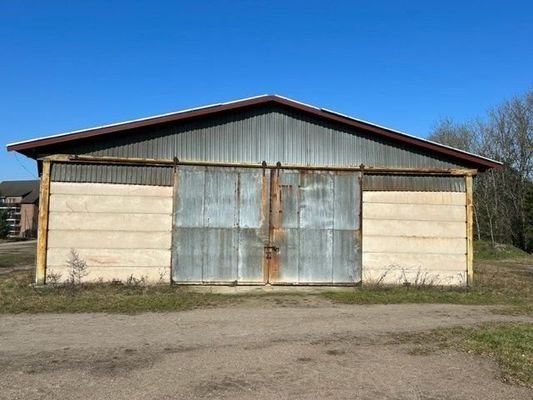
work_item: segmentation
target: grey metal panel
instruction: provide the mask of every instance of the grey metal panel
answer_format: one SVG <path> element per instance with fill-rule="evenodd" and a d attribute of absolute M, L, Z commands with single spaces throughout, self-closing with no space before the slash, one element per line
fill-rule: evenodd
<path fill-rule="evenodd" d="M 300 228 L 304 230 L 313 228 L 328 229 L 332 229 L 333 225 L 334 205 L 333 207 L 334 189 L 334 183 L 332 174 L 314 171 L 316 172 L 300 174 Z"/>
<path fill-rule="evenodd" d="M 172 186 L 173 178 L 173 167 L 151 166 L 113 165 L 74 163 L 59 163 L 53 162 L 51 168 L 51 180 L 56 182 L 101 183 L 128 184 L 164 186 Z"/>
<path fill-rule="evenodd" d="M 360 194 L 359 173 L 353 172 L 283 170 L 267 171 L 257 169 L 186 166 L 178 168 L 176 198 L 173 252 L 173 279 L 178 282 L 199 283 L 264 283 L 266 278 L 265 267 L 270 267 L 269 278 L 271 283 L 329 284 L 336 283 L 353 283 L 360 280 L 361 259 L 360 242 Z M 270 259 L 265 256 L 265 248 L 270 245 L 279 250 L 272 250 Z M 274 193 L 270 193 L 270 176 Z"/>
<path fill-rule="evenodd" d="M 261 169 L 246 169 L 203 167 L 178 167 L 177 180 L 173 253 L 173 280 L 177 282 L 200 283 L 264 283 L 263 265 L 264 247 L 268 241 L 268 210 L 266 206 L 266 199 L 268 195 L 268 182 Z M 198 243 L 192 243 L 189 234 L 193 234 Z"/>
<path fill-rule="evenodd" d="M 60 152 L 126 157 L 172 158 L 177 157 L 184 160 L 195 160 L 229 162 L 260 162 L 309 165 L 361 165 L 380 167 L 450 167 L 465 166 L 451 159 L 419 150 L 374 136 L 365 132 L 280 106 L 261 106 L 212 116 L 199 120 L 184 121 L 173 125 L 121 133 L 116 135 L 62 148 Z"/>
<path fill-rule="evenodd" d="M 268 234 L 266 231 L 264 235 L 258 234 L 258 229 L 249 229 L 241 228 L 237 231 L 239 235 L 238 240 L 238 276 L 236 280 L 239 282 L 262 282 L 264 274 L 260 276 L 257 274 L 263 271 L 264 246 L 268 241 Z"/>
<path fill-rule="evenodd" d="M 332 229 L 300 229 L 300 241 L 299 245 L 300 249 L 299 270 L 299 283 L 332 283 L 333 232 Z"/>
<path fill-rule="evenodd" d="M 204 198 L 205 203 L 204 216 L 204 226 L 211 228 L 232 228 L 238 225 L 237 185 L 238 174 L 230 169 L 225 169 L 211 168 L 206 171 Z"/>
<path fill-rule="evenodd" d="M 282 217 L 273 225 L 273 244 L 279 248 L 275 265 L 276 274 L 271 274 L 271 283 L 329 284 L 336 283 L 352 283 L 360 281 L 361 260 L 360 229 L 360 174 L 351 172 L 281 170 L 276 183 L 280 194 L 279 204 L 273 204 L 272 213 L 280 209 Z"/>
<path fill-rule="evenodd" d="M 335 187 L 333 208 L 334 212 L 333 221 L 335 230 L 343 229 L 344 230 L 357 230 L 359 226 L 359 217 L 360 191 L 359 174 L 349 173 L 337 173 L 334 177 L 334 187 Z"/>
<path fill-rule="evenodd" d="M 265 171 L 254 169 L 240 169 L 237 177 L 238 179 L 237 195 L 238 199 L 238 220 L 239 232 L 238 255 L 238 280 L 242 282 L 254 282 L 258 280 L 258 270 L 259 260 L 261 260 L 261 271 L 264 271 L 264 248 L 268 241 L 268 198 L 269 188 L 267 174 L 264 174 Z"/>
<path fill-rule="evenodd" d="M 465 192 L 465 179 L 461 176 L 427 176 L 385 175 L 371 175 L 365 174 L 364 177 L 363 189 L 369 191 L 429 191 L 436 192 L 440 191 L 451 192 Z"/>
<path fill-rule="evenodd" d="M 361 259 L 362 255 L 360 249 L 360 197 L 361 193 L 360 186 L 359 173 L 338 173 L 334 176 L 335 184 L 334 209 L 333 252 L 332 265 L 332 279 L 333 283 L 342 282 L 359 282 L 361 279 Z"/>
<path fill-rule="evenodd" d="M 280 184 L 280 197 L 281 225 L 284 229 L 299 228 L 299 216 L 300 198 L 299 181 L 300 177 L 298 171 L 292 170 L 285 170 L 282 174 L 282 181 Z"/>
<path fill-rule="evenodd" d="M 238 248 L 239 234 L 238 229 L 228 228 L 204 228 L 207 236 L 204 249 L 203 282 L 207 283 L 212 282 L 238 282 Z M 256 278 L 259 276 L 256 273 Z"/>
<path fill-rule="evenodd" d="M 238 220 L 240 228 L 259 228 L 266 222 L 264 213 L 262 209 L 262 195 L 261 190 L 258 190 L 261 178 L 256 170 L 242 170 L 238 176 L 238 188 L 237 188 L 239 196 L 238 203 Z"/>
<path fill-rule="evenodd" d="M 300 247 L 300 230 L 297 228 L 289 228 L 285 229 L 274 229 L 272 241 L 278 249 L 277 254 L 277 265 L 271 266 L 276 269 L 270 273 L 271 283 L 299 283 Z"/>
<path fill-rule="evenodd" d="M 361 262 L 360 262 L 362 255 L 360 247 L 358 244 L 360 243 L 357 231 L 351 230 L 333 230 L 333 237 L 332 279 L 333 283 L 358 282 L 361 280 Z"/>
<path fill-rule="evenodd" d="M 202 228 L 192 228 L 182 227 L 179 229 L 175 229 L 173 237 L 172 252 L 172 268 L 174 281 L 193 282 L 203 282 L 203 268 L 205 255 L 206 239 L 206 230 Z"/>
<path fill-rule="evenodd" d="M 182 168 L 177 175 L 177 188 L 180 194 L 175 200 L 175 224 L 183 228 L 190 227 L 195 227 L 199 228 L 204 226 L 204 213 L 205 169 L 201 168 L 192 169 L 188 168 Z M 201 213 L 190 212 L 196 209 L 201 210 Z"/>

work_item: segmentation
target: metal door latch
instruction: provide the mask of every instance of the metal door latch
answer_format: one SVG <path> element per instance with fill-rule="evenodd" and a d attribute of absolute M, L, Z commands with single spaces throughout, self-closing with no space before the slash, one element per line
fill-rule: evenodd
<path fill-rule="evenodd" d="M 279 248 L 275 246 L 266 246 L 264 247 L 267 260 L 272 258 L 272 253 L 274 252 L 278 252 L 279 250 Z"/>

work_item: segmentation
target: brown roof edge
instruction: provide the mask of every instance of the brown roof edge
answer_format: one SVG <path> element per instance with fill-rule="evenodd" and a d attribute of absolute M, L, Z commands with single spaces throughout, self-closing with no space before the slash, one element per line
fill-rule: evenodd
<path fill-rule="evenodd" d="M 63 143 L 81 139 L 90 138 L 131 129 L 195 118 L 212 114 L 265 103 L 276 103 L 330 120 L 366 131 L 381 137 L 461 160 L 476 166 L 480 169 L 495 168 L 502 168 L 502 163 L 470 153 L 409 135 L 363 121 L 305 104 L 283 97 L 275 95 L 264 95 L 247 99 L 194 109 L 120 123 L 61 134 L 7 145 L 7 150 L 23 152 L 41 147 Z"/>

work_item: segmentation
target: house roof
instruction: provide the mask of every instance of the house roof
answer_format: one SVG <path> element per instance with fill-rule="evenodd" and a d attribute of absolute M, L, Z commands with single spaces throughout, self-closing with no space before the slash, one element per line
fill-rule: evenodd
<path fill-rule="evenodd" d="M 282 105 L 328 120 L 354 127 L 371 134 L 420 149 L 428 152 L 451 157 L 464 162 L 483 170 L 489 168 L 496 168 L 502 166 L 500 162 L 458 149 L 420 138 L 389 128 L 358 119 L 323 108 L 313 106 L 278 95 L 262 95 L 254 97 L 216 104 L 138 119 L 69 132 L 13 143 L 7 145 L 7 151 L 17 151 L 30 157 L 36 158 L 40 150 L 48 146 L 64 144 L 82 139 L 94 138 L 106 135 L 117 135 L 128 130 L 172 122 L 188 120 L 223 112 L 256 105 L 273 103 Z"/>
<path fill-rule="evenodd" d="M 6 181 L 0 182 L 0 196 L 13 197 L 22 197 L 22 203 L 34 203 L 38 200 L 39 196 L 39 180 L 21 180 L 19 181 Z"/>

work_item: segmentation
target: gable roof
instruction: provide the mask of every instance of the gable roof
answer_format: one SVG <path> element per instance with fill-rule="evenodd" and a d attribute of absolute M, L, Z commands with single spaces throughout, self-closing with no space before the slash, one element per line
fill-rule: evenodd
<path fill-rule="evenodd" d="M 6 181 L 0 182 L 0 196 L 13 197 L 22 197 L 22 203 L 34 203 L 38 200 L 39 194 L 39 180 L 21 180 L 19 181 Z"/>
<path fill-rule="evenodd" d="M 471 153 L 414 136 L 329 110 L 324 108 L 320 108 L 277 95 L 263 95 L 224 103 L 219 103 L 160 115 L 63 133 L 9 144 L 7 146 L 7 151 L 16 151 L 31 157 L 35 157 L 39 150 L 51 145 L 57 145 L 82 139 L 93 138 L 105 135 L 118 134 L 127 130 L 161 124 L 188 120 L 251 106 L 271 103 L 278 104 L 322 118 L 356 128 L 371 134 L 410 146 L 428 152 L 454 158 L 472 165 L 482 170 L 501 167 L 502 163 Z"/>

